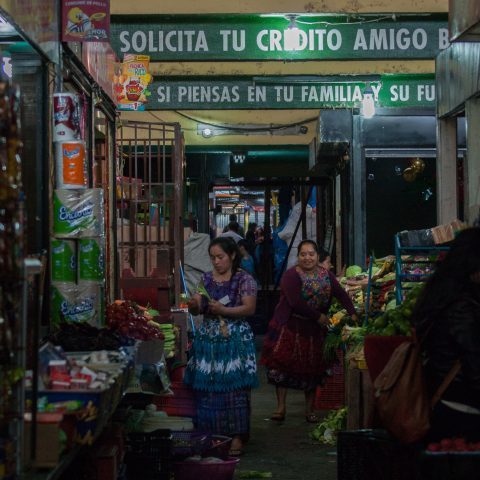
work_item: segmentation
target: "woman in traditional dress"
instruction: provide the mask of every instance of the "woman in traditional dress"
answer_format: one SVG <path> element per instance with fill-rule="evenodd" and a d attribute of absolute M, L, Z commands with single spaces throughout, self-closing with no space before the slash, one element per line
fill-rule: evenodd
<path fill-rule="evenodd" d="M 333 297 L 337 298 L 351 316 L 356 319 L 355 309 L 348 295 L 340 285 L 332 273 L 319 265 L 318 245 L 312 240 L 303 240 L 298 246 L 298 264 L 286 271 L 282 278 L 280 299 L 270 323 L 264 340 L 261 362 L 267 367 L 267 381 L 276 387 L 277 408 L 271 417 L 272 420 L 281 421 L 285 420 L 287 389 L 291 388 L 303 390 L 305 394 L 305 417 L 307 422 L 314 423 L 319 421 L 314 412 L 315 388 L 321 383 L 329 366 L 323 361 L 323 346 L 329 322 L 327 313 Z"/>
<path fill-rule="evenodd" d="M 192 386 L 197 400 L 197 426 L 199 430 L 233 437 L 230 456 L 242 455 L 243 442 L 248 438 L 250 423 L 250 390 L 258 385 L 255 350 L 251 328 L 245 318 L 255 313 L 257 287 L 256 282 L 249 274 L 240 268 L 240 255 L 237 246 L 233 240 L 227 237 L 218 237 L 210 242 L 209 251 L 213 270 L 203 275 L 197 291 L 188 302 L 189 310 L 192 314 L 204 314 L 203 324 L 196 331 L 189 361 L 186 370 L 184 382 Z"/>

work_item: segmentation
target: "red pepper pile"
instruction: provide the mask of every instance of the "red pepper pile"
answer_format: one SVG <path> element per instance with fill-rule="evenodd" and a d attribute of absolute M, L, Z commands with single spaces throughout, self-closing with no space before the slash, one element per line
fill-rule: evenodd
<path fill-rule="evenodd" d="M 432 452 L 459 452 L 480 451 L 480 442 L 468 442 L 463 438 L 446 438 L 437 443 L 430 443 L 427 447 L 427 451 Z"/>

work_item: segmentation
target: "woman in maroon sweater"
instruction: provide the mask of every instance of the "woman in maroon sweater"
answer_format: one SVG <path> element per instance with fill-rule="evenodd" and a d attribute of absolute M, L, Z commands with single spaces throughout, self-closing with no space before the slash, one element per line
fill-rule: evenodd
<path fill-rule="evenodd" d="M 305 390 L 305 415 L 308 422 L 315 423 L 320 421 L 313 412 L 316 388 L 321 382 L 328 367 L 323 360 L 323 346 L 329 322 L 327 313 L 333 297 L 337 298 L 354 320 L 356 316 L 355 309 L 348 295 L 340 285 L 333 274 L 319 265 L 318 246 L 313 240 L 303 240 L 298 247 L 298 265 L 286 271 L 282 278 L 280 299 L 268 327 L 263 346 L 261 362 L 266 366 L 268 382 L 276 386 L 277 409 L 270 419 L 280 421 L 285 419 L 287 389 L 291 388 Z"/>

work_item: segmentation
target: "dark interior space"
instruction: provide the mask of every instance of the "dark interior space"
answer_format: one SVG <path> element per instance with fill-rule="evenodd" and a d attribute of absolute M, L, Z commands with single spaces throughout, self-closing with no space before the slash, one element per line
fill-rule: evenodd
<path fill-rule="evenodd" d="M 422 158 L 425 164 L 423 172 L 419 173 L 412 178 L 404 174 L 405 169 L 409 168 L 413 159 L 402 157 L 392 158 L 366 157 L 366 215 L 367 237 L 367 255 L 372 254 L 376 257 L 382 257 L 394 253 L 394 234 L 402 230 L 412 230 L 428 228 L 436 225 L 436 203 L 435 179 L 436 171 L 434 158 Z"/>

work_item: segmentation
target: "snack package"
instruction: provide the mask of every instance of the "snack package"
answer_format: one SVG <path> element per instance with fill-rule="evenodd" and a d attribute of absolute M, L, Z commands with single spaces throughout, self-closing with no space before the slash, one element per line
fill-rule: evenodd
<path fill-rule="evenodd" d="M 124 110 L 145 110 L 145 106 L 151 93 L 147 88 L 153 78 L 149 72 L 149 65 L 150 57 L 146 55 L 140 55 L 128 54 L 124 56 L 124 60 L 117 72 L 119 74 L 114 76 L 114 89 L 117 95 L 117 108 Z"/>

